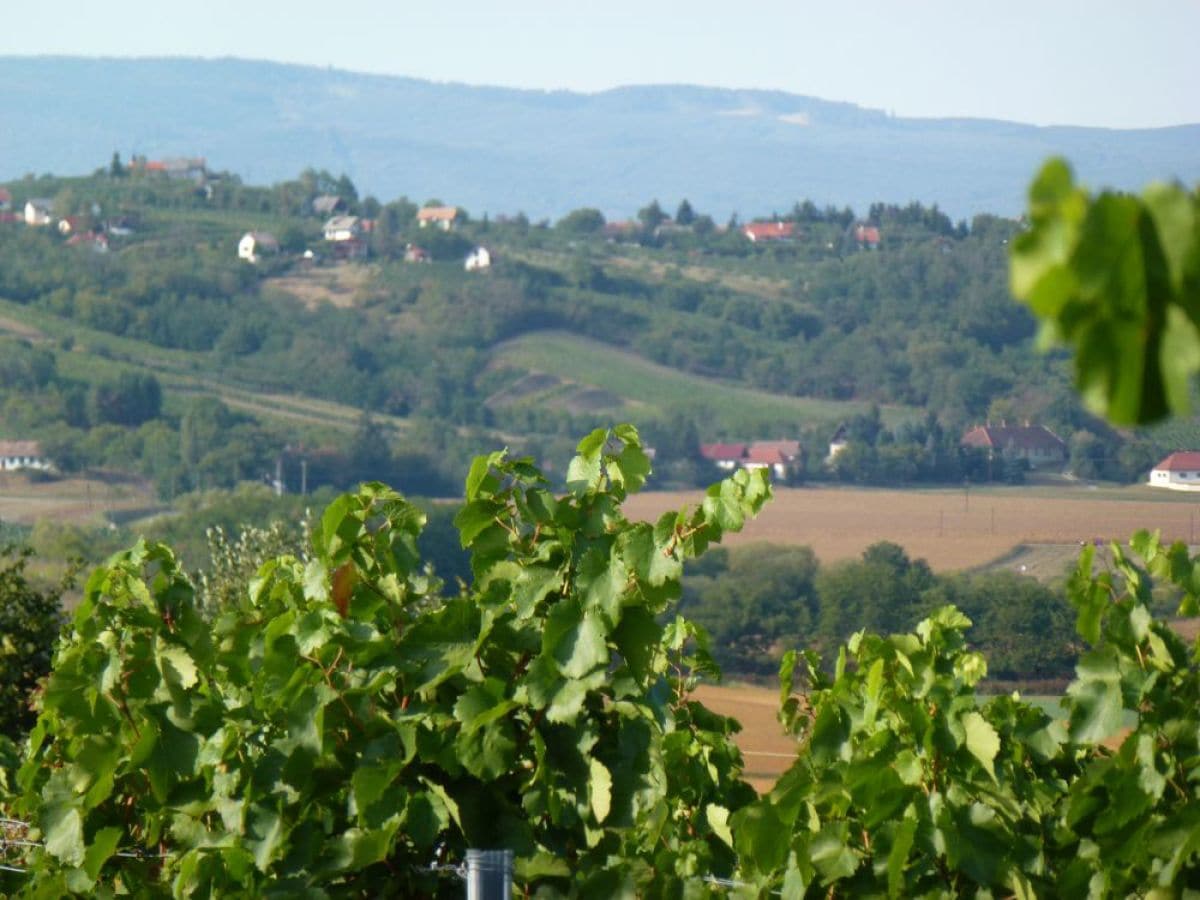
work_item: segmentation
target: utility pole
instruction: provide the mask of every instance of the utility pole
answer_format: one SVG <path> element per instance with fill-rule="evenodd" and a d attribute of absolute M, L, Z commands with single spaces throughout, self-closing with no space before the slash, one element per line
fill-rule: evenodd
<path fill-rule="evenodd" d="M 301 458 L 301 496 L 307 496 L 307 462 L 306 458 Z"/>

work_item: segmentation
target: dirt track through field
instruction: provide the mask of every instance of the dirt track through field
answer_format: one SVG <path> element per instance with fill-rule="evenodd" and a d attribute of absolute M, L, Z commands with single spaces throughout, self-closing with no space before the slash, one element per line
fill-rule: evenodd
<path fill-rule="evenodd" d="M 913 491 L 837 489 L 776 488 L 774 498 L 741 534 L 727 536 L 729 545 L 758 541 L 811 546 L 823 563 L 855 557 L 873 543 L 885 540 L 901 544 L 913 558 L 925 558 L 935 570 L 959 570 L 988 564 L 1020 544 L 1072 545 L 1097 539 L 1126 541 L 1138 528 L 1161 529 L 1164 538 L 1195 543 L 1200 534 L 1200 497 L 1194 502 L 1176 496 L 1168 500 L 1145 495 L 1153 489 L 1130 489 L 1130 499 L 1097 498 L 1080 489 L 1077 498 L 1038 488 L 981 491 L 947 490 Z M 632 497 L 624 506 L 630 519 L 654 520 L 665 511 L 702 500 L 702 492 L 650 492 Z"/>

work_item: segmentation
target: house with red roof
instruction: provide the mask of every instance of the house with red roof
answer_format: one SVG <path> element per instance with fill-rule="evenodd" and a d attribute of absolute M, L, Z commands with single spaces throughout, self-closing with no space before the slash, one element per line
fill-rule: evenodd
<path fill-rule="evenodd" d="M 419 227 L 423 228 L 432 226 L 447 231 L 451 230 L 458 220 L 459 214 L 458 208 L 453 206 L 433 206 L 420 209 L 417 214 L 417 220 Z"/>
<path fill-rule="evenodd" d="M 789 480 L 802 466 L 803 461 L 799 442 L 794 440 L 776 440 L 774 441 L 757 441 L 749 444 L 742 466 L 748 469 L 768 468 L 775 479 L 782 481 Z"/>
<path fill-rule="evenodd" d="M 791 241 L 797 238 L 795 222 L 771 221 L 769 222 L 754 222 L 746 224 L 742 230 L 743 235 L 752 242 Z"/>
<path fill-rule="evenodd" d="M 803 460 L 800 443 L 794 440 L 766 440 L 747 443 L 731 443 L 701 444 L 700 455 L 724 471 L 732 471 L 738 468 L 753 469 L 768 468 L 776 480 L 787 481 L 803 467 Z"/>
<path fill-rule="evenodd" d="M 724 471 L 733 471 L 741 465 L 746 455 L 747 445 L 743 443 L 715 443 L 711 444 L 700 444 L 700 455 L 705 459 L 713 463 L 720 469 Z"/>
<path fill-rule="evenodd" d="M 1010 461 L 1023 460 L 1032 468 L 1060 467 L 1067 461 L 1068 449 L 1064 441 L 1044 426 L 1027 424 L 1022 426 L 990 425 L 978 426 L 968 431 L 960 441 L 960 446 L 986 450 L 993 458 L 998 456 Z"/>
<path fill-rule="evenodd" d="M 859 246 L 871 249 L 877 249 L 881 242 L 881 234 L 878 226 L 863 224 L 859 224 L 855 230 L 855 239 Z"/>
<path fill-rule="evenodd" d="M 1182 491 L 1200 491 L 1200 451 L 1179 451 L 1171 454 L 1157 464 L 1150 472 L 1149 486 Z"/>

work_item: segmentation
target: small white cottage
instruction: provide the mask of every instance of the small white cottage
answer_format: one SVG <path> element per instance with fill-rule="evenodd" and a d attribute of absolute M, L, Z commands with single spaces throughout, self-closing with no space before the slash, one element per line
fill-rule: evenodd
<path fill-rule="evenodd" d="M 464 265 L 465 270 L 470 271 L 474 271 L 489 268 L 492 264 L 492 257 L 490 252 L 486 247 L 478 246 L 467 256 Z"/>
<path fill-rule="evenodd" d="M 0 441 L 0 471 L 15 471 L 25 469 L 47 471 L 52 468 L 52 463 L 44 454 L 39 443 L 35 441 Z"/>
<path fill-rule="evenodd" d="M 276 253 L 280 250 L 278 240 L 271 234 L 266 232 L 252 231 L 246 233 L 238 243 L 238 258 L 253 263 L 257 263 L 263 255 Z"/>
<path fill-rule="evenodd" d="M 1200 491 L 1200 451 L 1181 451 L 1170 454 L 1150 471 L 1149 486 L 1182 491 Z"/>

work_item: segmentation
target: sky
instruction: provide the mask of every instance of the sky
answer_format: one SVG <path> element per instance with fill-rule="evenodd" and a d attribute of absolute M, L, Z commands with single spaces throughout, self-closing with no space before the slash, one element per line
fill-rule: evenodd
<path fill-rule="evenodd" d="M 154 0 L 68 0 L 58 3 L 25 4 L 0 30 L 0 55 L 166 56 L 243 57 L 437 80 L 551 90 L 597 91 L 628 84 L 681 83 L 723 87 L 778 89 L 918 117 L 971 116 L 1024 122 L 1128 128 L 1200 123 L 1200 0 L 852 0 L 762 0 L 744 5 L 728 0 L 452 0 L 432 3 L 409 0 L 208 0 L 202 5 Z"/>

